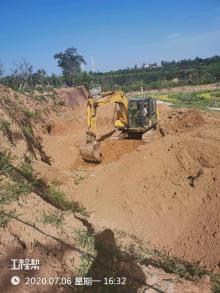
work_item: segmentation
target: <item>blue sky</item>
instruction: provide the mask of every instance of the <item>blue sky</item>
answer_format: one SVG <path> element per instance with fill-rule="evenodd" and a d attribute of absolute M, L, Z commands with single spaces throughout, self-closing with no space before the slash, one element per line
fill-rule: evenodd
<path fill-rule="evenodd" d="M 25 0 L 0 0 L 0 57 L 8 73 L 15 62 L 19 62 L 23 57 L 34 65 L 34 69 L 43 68 L 49 73 L 53 72 L 58 73 L 60 72 L 53 57 L 54 54 L 72 46 L 77 48 L 87 61 L 86 69 L 91 70 L 91 56 L 94 56 L 95 70 L 100 71 L 114 70 L 144 63 L 158 62 L 162 60 L 177 60 L 185 58 L 204 57 L 215 55 L 220 55 L 220 0 L 138 0 Z"/>

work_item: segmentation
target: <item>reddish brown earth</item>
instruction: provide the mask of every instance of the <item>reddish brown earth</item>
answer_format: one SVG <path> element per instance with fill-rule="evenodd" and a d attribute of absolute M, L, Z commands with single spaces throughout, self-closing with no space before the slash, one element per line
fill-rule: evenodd
<path fill-rule="evenodd" d="M 200 112 L 195 110 L 174 110 L 164 105 L 159 105 L 160 119 L 158 129 L 145 134 L 142 141 L 134 140 L 113 140 L 110 134 L 113 130 L 112 122 L 113 106 L 109 106 L 99 109 L 97 123 L 99 138 L 107 136 L 101 143 L 103 158 L 102 163 L 98 165 L 85 163 L 80 157 L 79 148 L 85 142 L 86 122 L 86 103 L 80 103 L 76 109 L 64 109 L 64 107 L 51 111 L 52 106 L 47 104 L 48 110 L 43 118 L 44 123 L 37 121 L 33 126 L 33 130 L 45 153 L 50 159 L 51 165 L 45 164 L 39 155 L 33 160 L 33 166 L 37 173 L 46 182 L 59 181 L 60 189 L 66 193 L 69 199 L 76 200 L 85 206 L 90 215 L 89 221 L 97 231 L 120 231 L 140 240 L 148 247 L 158 249 L 205 268 L 216 273 L 220 272 L 220 131 L 220 114 Z M 42 262 L 41 276 L 69 276 L 79 266 L 81 254 L 70 247 L 76 244 L 73 235 L 74 229 L 85 229 L 84 225 L 69 213 L 64 213 L 64 227 L 55 227 L 42 222 L 42 214 L 58 210 L 33 193 L 10 205 L 26 224 L 15 220 L 10 221 L 10 227 L 0 231 L 0 252 L 1 269 L 0 278 L 5 280 L 0 286 L 3 292 L 49 292 L 48 287 L 30 288 L 23 286 L 18 289 L 12 289 L 8 284 L 11 274 L 8 268 L 10 257 L 27 257 L 40 258 Z M 167 292 L 199 292 L 210 293 L 210 280 L 206 278 L 197 284 L 187 281 L 175 283 L 163 281 L 161 287 Z M 176 279 L 176 276 L 153 267 L 137 264 L 133 272 L 141 270 L 148 284 L 153 284 L 163 279 Z M 7 138 L 4 134 L 1 138 L 1 149 L 7 150 L 18 155 L 17 161 L 30 154 L 26 141 L 20 135 L 15 145 L 9 143 Z M 29 109 L 43 110 L 40 103 L 31 102 L 22 95 L 21 99 Z M 3 102 L 0 115 L 9 121 L 12 117 L 5 110 Z M 51 292 L 69 292 L 61 287 L 51 286 Z M 21 133 L 20 124 L 13 122 L 13 133 Z M 129 263 L 119 263 L 130 271 L 134 268 Z M 62 244 L 50 236 L 55 236 L 67 244 Z M 26 244 L 25 250 L 15 235 Z M 40 232 L 26 223 L 31 223 L 43 232 Z M 4 92 L 9 90 L 4 87 Z M 10 95 L 15 95 L 11 90 Z"/>
<path fill-rule="evenodd" d="M 219 215 L 220 203 L 219 199 L 220 181 L 220 117 L 192 110 L 172 110 L 166 106 L 160 106 L 160 130 L 155 133 L 144 135 L 148 138 L 143 141 L 128 140 L 118 141 L 108 138 L 102 142 L 103 162 L 99 165 L 88 164 L 82 161 L 79 154 L 79 147 L 85 138 L 86 121 L 83 108 L 69 113 L 68 117 L 55 122 L 55 130 L 54 134 L 44 136 L 44 143 L 45 149 L 53 158 L 55 168 L 69 174 L 79 169 L 88 170 L 87 176 L 76 186 L 69 181 L 65 189 L 72 193 L 72 197 L 83 203 L 91 214 L 92 223 L 99 226 L 114 228 L 132 233 L 151 245 L 167 251 L 188 261 L 200 264 L 210 269 L 219 270 L 220 254 L 220 222 Z M 99 133 L 103 134 L 111 131 L 111 108 L 103 109 L 98 120 Z M 108 128 L 103 122 L 107 122 Z"/>

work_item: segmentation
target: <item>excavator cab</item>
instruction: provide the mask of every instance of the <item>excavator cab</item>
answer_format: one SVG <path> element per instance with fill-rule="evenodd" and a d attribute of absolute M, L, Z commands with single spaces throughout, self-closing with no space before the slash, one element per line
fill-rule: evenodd
<path fill-rule="evenodd" d="M 131 133 L 138 133 L 142 134 L 151 128 L 156 127 L 157 119 L 157 113 L 156 102 L 153 98 L 149 97 L 147 97 L 140 99 L 141 98 L 133 99 L 129 100 L 128 105 L 128 132 Z"/>

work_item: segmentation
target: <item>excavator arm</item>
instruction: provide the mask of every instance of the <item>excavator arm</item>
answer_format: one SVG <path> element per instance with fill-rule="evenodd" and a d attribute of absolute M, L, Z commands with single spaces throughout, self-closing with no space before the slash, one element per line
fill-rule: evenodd
<path fill-rule="evenodd" d="M 84 160 L 90 162 L 100 163 L 101 161 L 100 142 L 96 142 L 96 118 L 97 108 L 104 106 L 110 103 L 116 103 L 116 110 L 114 114 L 114 126 L 119 129 L 127 128 L 128 123 L 127 119 L 128 115 L 127 116 L 128 110 L 128 99 L 122 91 L 117 91 L 113 92 L 102 93 L 101 98 L 97 99 L 90 97 L 87 103 L 87 109 L 88 129 L 87 133 L 86 143 L 80 150 L 81 155 Z"/>

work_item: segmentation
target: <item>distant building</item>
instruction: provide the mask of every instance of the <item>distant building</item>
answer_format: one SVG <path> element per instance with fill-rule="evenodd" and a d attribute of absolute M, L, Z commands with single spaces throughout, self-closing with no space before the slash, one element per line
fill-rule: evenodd
<path fill-rule="evenodd" d="M 144 64 L 144 68 L 152 69 L 157 68 L 159 67 L 157 63 L 153 63 L 151 64 Z"/>

